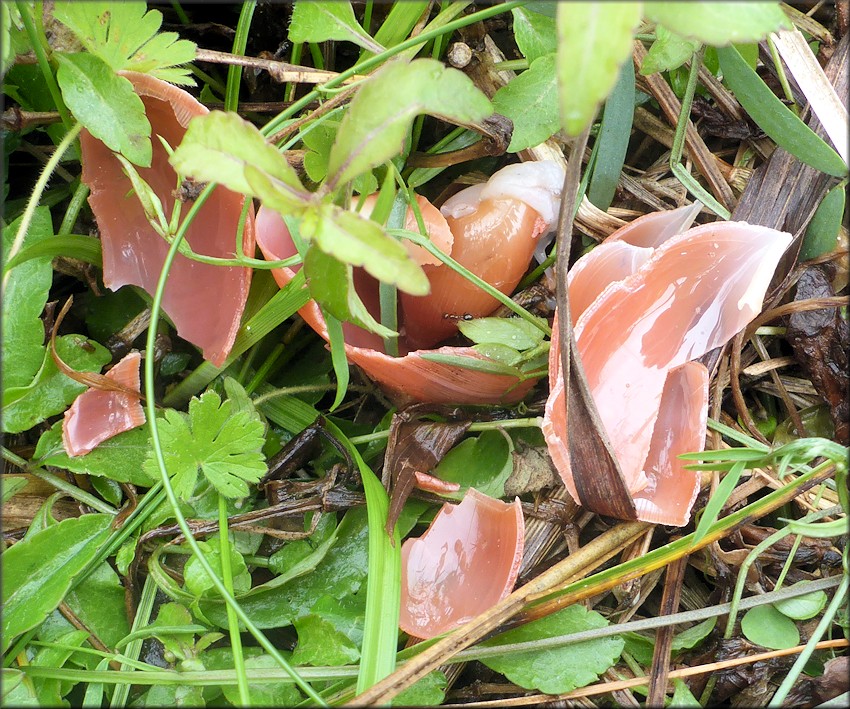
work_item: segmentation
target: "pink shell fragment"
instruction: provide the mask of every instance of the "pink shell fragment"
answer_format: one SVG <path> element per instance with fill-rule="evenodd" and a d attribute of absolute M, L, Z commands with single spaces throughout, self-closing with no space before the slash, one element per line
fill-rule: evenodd
<path fill-rule="evenodd" d="M 516 582 L 522 558 L 524 539 L 524 523 L 519 498 L 512 503 L 505 503 L 470 489 L 459 505 L 445 504 L 424 534 L 419 539 L 407 539 L 402 546 L 402 575 L 400 625 L 402 631 L 419 638 L 430 638 L 457 628 L 493 606 L 508 595 Z"/>
<path fill-rule="evenodd" d="M 639 519 L 673 525 L 685 524 L 697 490 L 698 479 L 674 459 L 679 452 L 702 449 L 707 405 L 706 374 L 697 367 L 681 366 L 726 343 L 758 314 L 772 274 L 791 239 L 789 234 L 740 222 L 720 222 L 697 227 L 674 236 L 662 220 L 659 225 L 666 240 L 633 228 L 625 227 L 577 262 L 570 273 L 570 300 L 578 305 L 571 314 L 575 322 L 576 341 L 591 392 L 622 469 L 627 487 L 637 496 Z M 570 493 L 577 498 L 569 459 L 557 338 L 554 334 L 550 357 L 550 393 L 544 416 L 543 430 L 551 455 Z M 669 221 L 684 224 L 680 210 L 674 210 Z M 678 402 L 672 411 L 665 410 L 674 401 Z"/>
<path fill-rule="evenodd" d="M 513 376 L 475 370 L 425 359 L 424 354 L 448 355 L 490 361 L 470 347 L 444 347 L 428 349 L 457 332 L 456 321 L 444 314 L 483 316 L 490 314 L 498 305 L 497 301 L 444 265 L 434 265 L 420 259 L 433 290 L 429 296 L 416 297 L 400 292 L 400 357 L 385 355 L 381 338 L 349 323 L 343 323 L 347 357 L 400 404 L 415 401 L 445 404 L 479 404 L 512 403 L 521 399 L 535 383 L 531 380 L 521 382 Z M 477 203 L 463 216 L 445 218 L 421 196 L 417 198 L 432 239 L 441 249 L 448 245 L 454 258 L 505 294 L 511 292 L 527 269 L 538 237 L 547 226 L 546 222 L 522 200 L 500 196 Z M 283 219 L 273 211 L 261 206 L 256 221 L 258 244 L 266 259 L 285 259 L 297 253 Z M 355 269 L 355 284 L 362 301 L 374 316 L 378 311 L 378 283 L 360 269 Z M 327 331 L 319 307 L 312 301 L 299 311 L 307 323 L 327 341 Z M 295 274 L 295 270 L 282 268 L 271 272 L 282 288 Z M 443 233 L 447 226 L 451 229 L 451 241 Z"/>
<path fill-rule="evenodd" d="M 127 176 L 109 148 L 83 129 L 81 136 L 83 181 L 91 190 L 89 201 L 101 232 L 103 251 L 103 281 L 108 288 L 115 290 L 126 284 L 134 284 L 153 294 L 169 245 L 152 228 Z M 250 286 L 251 268 L 225 267 L 201 263 L 179 254 L 174 261 L 164 293 L 163 308 L 176 327 L 179 336 L 199 347 L 205 358 L 218 367 L 223 364 L 233 345 Z M 173 149 L 180 145 L 191 118 L 208 113 L 206 108 L 185 91 L 148 75 L 122 71 L 142 100 L 152 128 L 153 159 L 150 168 L 136 168 L 161 200 L 165 214 L 170 215 L 175 201 L 174 192 L 178 186 L 177 175 L 169 163 L 167 153 L 157 136 L 162 136 Z M 245 197 L 217 186 L 190 226 L 186 239 L 194 251 L 204 255 L 226 258 L 234 258 L 238 222 Z M 254 213 L 249 212 L 242 236 L 244 253 L 254 255 Z M 192 203 L 186 203 L 184 215 Z"/>
<path fill-rule="evenodd" d="M 63 444 L 69 456 L 79 456 L 87 454 L 102 442 L 145 423 L 144 411 L 140 403 L 140 395 L 134 396 L 129 393 L 101 390 L 90 388 L 78 396 L 70 407 L 65 413 L 62 426 Z M 106 377 L 136 392 L 140 392 L 140 367 L 141 355 L 137 352 L 130 352 L 106 373 Z"/>

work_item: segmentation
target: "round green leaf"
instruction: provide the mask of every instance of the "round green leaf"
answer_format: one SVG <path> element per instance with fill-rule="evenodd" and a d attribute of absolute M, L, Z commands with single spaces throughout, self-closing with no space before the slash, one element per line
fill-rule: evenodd
<path fill-rule="evenodd" d="M 745 613 L 741 620 L 741 629 L 744 635 L 749 641 L 770 649 L 784 649 L 796 646 L 800 640 L 799 630 L 793 621 L 781 613 L 772 605 L 765 605 L 752 608 Z"/>
<path fill-rule="evenodd" d="M 814 617 L 822 611 L 827 602 L 827 594 L 823 591 L 814 591 L 814 592 L 793 598 L 777 601 L 772 605 L 784 615 L 795 620 L 806 620 Z"/>

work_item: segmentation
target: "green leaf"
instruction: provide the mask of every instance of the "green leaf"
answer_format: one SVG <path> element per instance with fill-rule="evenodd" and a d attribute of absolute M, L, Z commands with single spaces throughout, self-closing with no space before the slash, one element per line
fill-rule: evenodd
<path fill-rule="evenodd" d="M 538 58 L 555 52 L 557 48 L 557 34 L 555 20 L 551 17 L 532 11 L 527 7 L 512 8 L 514 37 L 520 51 L 530 64 Z"/>
<path fill-rule="evenodd" d="M 384 65 L 361 85 L 341 123 L 337 137 L 330 154 L 328 169 L 330 177 L 327 186 L 330 190 L 399 155 L 416 115 L 429 114 L 450 122 L 466 125 L 481 121 L 492 113 L 490 102 L 465 74 L 431 59 L 418 59 L 408 63 L 397 60 Z"/>
<path fill-rule="evenodd" d="M 617 82 L 606 102 L 597 139 L 598 147 L 592 175 L 587 190 L 588 199 L 601 210 L 607 210 L 611 205 L 625 160 L 632 129 L 635 101 L 635 83 L 634 68 L 632 62 L 627 62 L 622 65 Z"/>
<path fill-rule="evenodd" d="M 67 685 L 64 691 L 58 679 L 50 677 L 51 678 L 33 678 L 33 684 L 41 706 L 63 706 L 62 696 L 71 690 Z M 30 664 L 37 667 L 62 668 L 67 662 L 74 651 L 65 647 L 39 647 Z M 85 631 L 73 629 L 60 635 L 54 640 L 58 643 L 75 647 L 80 647 L 86 640 L 89 634 Z"/>
<path fill-rule="evenodd" d="M 8 273 L 8 279 L 3 286 L 2 311 L 3 337 L 1 362 L 3 390 L 29 385 L 44 360 L 44 328 L 40 317 L 46 303 L 52 281 L 52 267 L 50 259 L 42 257 L 17 266 Z M 49 243 L 53 230 L 49 208 L 37 207 L 23 243 L 24 248 Z M 3 229 L 3 254 L 5 263 L 21 223 L 21 217 Z"/>
<path fill-rule="evenodd" d="M 248 496 L 250 490 L 247 483 L 257 483 L 268 470 L 262 452 L 264 427 L 262 423 L 244 411 L 234 411 L 231 401 L 223 401 L 214 390 L 208 390 L 199 398 L 195 397 L 189 402 L 189 415 L 170 409 L 165 411 L 165 418 L 159 428 L 166 466 L 177 494 L 182 500 L 187 500 L 194 490 L 199 470 L 203 473 L 213 486 L 225 497 L 236 498 Z M 152 452 L 145 463 L 145 471 L 154 478 L 160 476 L 156 460 Z"/>
<path fill-rule="evenodd" d="M 705 2 L 701 3 L 664 1 L 664 2 L 645 2 L 645 16 L 650 20 L 663 25 L 671 31 L 686 38 L 693 39 L 712 45 L 719 46 L 735 42 L 757 42 L 772 32 L 793 27 L 777 2 Z"/>
<path fill-rule="evenodd" d="M 301 236 L 312 241 L 324 252 L 347 264 L 361 266 L 371 275 L 383 282 L 392 284 L 411 295 L 424 295 L 429 292 L 430 284 L 422 269 L 409 255 L 403 244 L 385 232 L 378 224 L 355 213 L 330 204 L 323 204 L 306 214 L 301 224 Z M 311 284 L 311 288 L 315 288 L 316 284 Z"/>
<path fill-rule="evenodd" d="M 2 596 L 4 607 L 2 618 L 3 651 L 7 650 L 16 636 L 39 625 L 63 600 L 75 578 L 95 555 L 108 535 L 108 527 L 112 519 L 109 515 L 92 514 L 64 520 L 22 540 L 3 552 Z"/>
<path fill-rule="evenodd" d="M 2 686 L 2 702 L 4 706 L 11 707 L 39 707 L 41 706 L 32 686 L 31 682 L 24 681 L 26 676 L 20 670 L 3 668 L 0 683 Z M 10 5 L 4 2 L 0 7 L 4 10 Z"/>
<path fill-rule="evenodd" d="M 393 698 L 390 705 L 399 707 L 410 706 L 438 706 L 444 701 L 447 679 L 444 673 L 438 669 L 429 673 Z"/>
<path fill-rule="evenodd" d="M 837 247 L 839 233 L 844 212 L 846 195 L 844 186 L 838 184 L 828 192 L 819 205 L 808 226 L 798 258 L 800 262 L 816 258 L 833 250 Z"/>
<path fill-rule="evenodd" d="M 813 592 L 797 597 L 777 601 L 773 603 L 774 607 L 784 615 L 795 620 L 807 620 L 815 617 L 822 611 L 828 601 L 825 591 L 813 591 Z M 796 586 L 807 583 L 805 582 L 799 582 Z"/>
<path fill-rule="evenodd" d="M 590 124 L 598 107 L 607 96 L 616 82 L 622 63 L 631 57 L 633 33 L 641 18 L 642 2 L 569 2 L 558 4 L 556 20 L 558 31 L 557 67 L 562 125 L 569 135 L 577 136 Z"/>
<path fill-rule="evenodd" d="M 667 71 L 678 68 L 688 61 L 701 45 L 700 41 L 687 39 L 678 35 L 659 24 L 655 29 L 656 38 L 646 55 L 640 68 L 640 74 L 646 76 L 658 72 Z"/>
<path fill-rule="evenodd" d="M 509 346 L 498 343 L 483 343 L 485 344 L 474 345 L 473 349 L 486 357 L 501 363 L 509 367 L 514 367 L 522 362 L 523 358 L 523 354 Z"/>
<path fill-rule="evenodd" d="M 305 132 L 302 139 L 305 147 L 308 149 L 304 157 L 304 167 L 308 177 L 314 182 L 319 183 L 327 176 L 330 152 L 339 128 L 339 121 L 327 120 Z M 364 173 L 353 180 L 352 185 L 354 193 L 366 195 L 374 193 L 378 188 L 377 180 L 370 170 Z"/>
<path fill-rule="evenodd" d="M 51 416 L 62 413 L 86 387 L 63 374 L 58 369 L 48 349 L 44 348 L 43 359 L 40 368 L 28 386 L 4 389 L 3 394 L 3 430 L 8 433 L 16 433 L 27 430 Z M 77 371 L 88 372 L 99 372 L 102 367 L 111 360 L 111 355 L 107 349 L 95 342 L 80 335 L 73 334 L 56 338 L 56 353 L 69 366 Z"/>
<path fill-rule="evenodd" d="M 337 381 L 336 394 L 329 411 L 333 412 L 343 401 L 347 392 L 350 375 L 349 365 L 345 349 L 344 333 L 341 321 L 323 310 L 323 316 L 325 320 L 332 357 L 332 364 Z M 355 293 L 352 285 L 348 293 Z"/>
<path fill-rule="evenodd" d="M 593 682 L 617 661 L 624 647 L 624 640 L 617 636 L 596 639 L 540 651 L 514 652 L 508 655 L 483 659 L 483 663 L 492 669 L 503 674 L 511 681 L 526 689 L 536 689 L 549 694 L 565 693 Z M 603 616 L 580 605 L 572 605 L 546 617 L 499 635 L 497 639 L 481 643 L 485 647 L 499 646 L 507 643 L 528 642 L 608 626 L 607 622 Z"/>
<path fill-rule="evenodd" d="M 496 360 L 483 360 L 479 358 L 457 355 L 444 354 L 436 352 L 426 352 L 419 355 L 425 360 L 437 362 L 475 371 L 485 372 L 519 377 L 521 373 L 518 369 L 512 366 L 508 366 Z"/>
<path fill-rule="evenodd" d="M 825 173 L 841 177 L 847 174 L 847 166 L 838 154 L 781 102 L 743 58 L 735 47 L 725 47 L 717 50 L 724 80 L 745 110 L 764 132 L 781 148 L 785 149 L 801 162 Z"/>
<path fill-rule="evenodd" d="M 800 640 L 800 634 L 794 622 L 779 611 L 772 605 L 763 605 L 749 609 L 741 619 L 741 631 L 748 640 L 769 649 L 785 649 L 798 645 Z"/>
<path fill-rule="evenodd" d="M 304 261 L 304 269 L 311 296 L 329 314 L 338 321 L 346 321 L 382 336 L 395 334 L 377 322 L 369 312 L 357 293 L 354 286 L 352 267 L 327 254 L 316 245 L 312 245 L 308 248 Z"/>
<path fill-rule="evenodd" d="M 458 326 L 461 332 L 468 338 L 477 344 L 486 343 L 496 343 L 505 345 L 520 351 L 529 349 L 541 343 L 545 336 L 542 330 L 531 322 L 517 318 L 486 317 L 465 321 L 459 321 Z"/>
<path fill-rule="evenodd" d="M 213 595 L 216 591 L 212 580 L 202 566 L 196 555 L 193 554 L 186 563 L 183 570 L 183 575 L 186 588 L 189 592 L 198 597 Z M 251 588 L 251 577 L 242 555 L 232 545 L 228 547 L 232 572 L 234 593 L 238 595 L 244 593 Z M 221 579 L 223 575 L 222 571 L 221 550 L 219 539 L 215 537 L 206 542 L 200 541 L 199 545 L 206 559 L 212 567 L 217 576 Z"/>
<path fill-rule="evenodd" d="M 65 598 L 67 605 L 80 620 L 109 647 L 113 647 L 130 632 L 126 606 L 125 591 L 118 576 L 109 564 L 105 562 L 98 566 L 83 580 L 70 591 Z"/>
<path fill-rule="evenodd" d="M 100 239 L 96 237 L 70 234 L 59 236 L 54 236 L 48 240 L 41 241 L 24 248 L 4 264 L 4 269 L 8 271 L 22 264 L 35 259 L 54 258 L 58 256 L 64 256 L 86 262 L 101 268 L 102 264 L 102 251 Z"/>
<path fill-rule="evenodd" d="M 674 688 L 674 692 L 669 706 L 678 707 L 688 707 L 699 708 L 702 706 L 698 699 L 692 694 L 685 682 L 678 678 L 673 678 Z"/>
<path fill-rule="evenodd" d="M 716 624 L 717 618 L 713 617 L 705 620 L 675 635 L 672 641 L 671 650 L 673 653 L 680 652 L 687 649 L 691 649 L 697 645 L 710 635 Z"/>
<path fill-rule="evenodd" d="M 0 25 L 2 25 L 2 37 L 0 37 L 0 49 L 2 53 L 0 60 L 0 76 L 4 76 L 18 54 L 25 54 L 29 49 L 29 39 L 18 9 L 13 3 L 1 3 L 0 8 Z"/>
<path fill-rule="evenodd" d="M 292 682 L 274 682 L 263 681 L 255 683 L 249 682 L 248 686 L 252 707 L 290 707 L 295 706 L 303 699 L 303 695 Z M 279 670 L 280 666 L 275 658 L 267 654 L 244 658 L 244 667 L 249 670 Z M 223 685 L 222 689 L 225 697 L 233 706 L 242 706 L 241 700 L 237 685 Z M 232 659 L 223 669 L 232 669 L 234 665 Z M 286 657 L 289 653 L 280 653 Z M 255 648 L 244 648 L 247 650 Z"/>
<path fill-rule="evenodd" d="M 433 474 L 439 479 L 460 484 L 462 489 L 454 493 L 446 493 L 445 497 L 460 500 L 471 486 L 482 493 L 497 498 L 505 496 L 505 483 L 513 470 L 513 446 L 509 437 L 498 431 L 486 431 L 477 437 L 466 439 L 452 448 L 435 469 Z"/>
<path fill-rule="evenodd" d="M 745 460 L 737 460 L 724 477 L 709 500 L 704 509 L 694 534 L 695 541 L 702 539 L 716 520 L 736 486 L 745 468 Z"/>
<path fill-rule="evenodd" d="M 4 475 L 2 486 L 2 502 L 5 503 L 20 491 L 27 487 L 28 483 L 28 479 L 24 477 L 9 475 Z"/>
<path fill-rule="evenodd" d="M 298 665 L 307 664 L 317 666 L 326 666 L 343 665 L 355 663 L 360 657 L 359 649 L 347 636 L 337 630 L 331 622 L 315 614 L 309 614 L 296 620 L 294 624 L 298 635 L 298 643 L 293 653 L 293 662 Z"/>
<path fill-rule="evenodd" d="M 374 53 L 383 52 L 384 48 L 368 35 L 356 20 L 350 2 L 346 0 L 299 0 L 295 4 L 289 29 L 289 39 L 293 42 L 323 42 L 329 40 L 350 41 Z"/>
<path fill-rule="evenodd" d="M 151 127 L 146 116 L 144 106 L 129 80 L 115 74 L 103 60 L 91 54 L 57 54 L 56 58 L 59 62 L 57 80 L 61 88 L 63 99 L 77 120 L 94 136 L 112 150 L 122 154 L 133 163 L 143 167 L 150 167 L 152 158 Z"/>
<path fill-rule="evenodd" d="M 34 460 L 40 465 L 47 465 L 78 473 L 99 476 L 122 483 L 130 483 L 144 487 L 151 487 L 159 478 L 151 478 L 143 467 L 150 450 L 150 433 L 147 425 L 124 432 L 100 444 L 89 453 L 81 456 L 71 457 L 65 451 L 62 440 L 62 421 L 55 424 L 39 438 L 34 455 Z"/>
<path fill-rule="evenodd" d="M 536 58 L 527 70 L 499 89 L 493 97 L 493 106 L 497 112 L 511 119 L 514 127 L 509 148 L 509 152 L 517 152 L 541 143 L 557 132 L 560 126 L 560 119 L 555 71 L 557 57 L 553 53 Z"/>
<path fill-rule="evenodd" d="M 172 83 L 193 86 L 194 82 L 190 77 L 190 69 L 175 66 L 194 60 L 196 47 L 193 42 L 181 39 L 173 32 L 157 34 L 162 22 L 162 14 L 157 10 L 147 11 L 146 2 L 76 2 L 72 0 L 56 2 L 53 12 L 55 18 L 70 28 L 89 52 L 100 57 L 115 71 L 126 69 L 149 74 Z"/>
<path fill-rule="evenodd" d="M 277 202 L 283 202 L 288 210 L 299 210 L 310 195 L 301 184 L 294 170 L 276 148 L 265 140 L 257 128 L 234 113 L 213 111 L 206 115 L 195 117 L 190 123 L 184 138 L 169 159 L 176 172 L 202 181 L 219 183 L 233 191 L 265 200 L 267 196 Z"/>

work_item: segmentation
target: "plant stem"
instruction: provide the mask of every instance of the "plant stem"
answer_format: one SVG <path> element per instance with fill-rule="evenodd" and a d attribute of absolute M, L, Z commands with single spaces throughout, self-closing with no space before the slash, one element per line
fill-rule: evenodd
<path fill-rule="evenodd" d="M 21 249 L 35 212 L 42 195 L 53 172 L 64 154 L 78 136 L 82 128 L 81 124 L 77 124 L 69 130 L 44 167 L 38 179 L 22 216 L 20 225 L 6 259 L 7 262 L 15 256 Z M 10 271 L 6 271 L 3 280 L 4 290 L 8 279 Z"/>
<path fill-rule="evenodd" d="M 249 0 L 242 5 L 234 39 L 232 51 L 233 55 L 241 55 L 245 52 L 252 18 L 256 7 L 256 0 Z M 225 111 L 238 111 L 239 92 L 242 74 L 242 67 L 232 63 L 228 68 L 227 82 L 224 100 Z"/>

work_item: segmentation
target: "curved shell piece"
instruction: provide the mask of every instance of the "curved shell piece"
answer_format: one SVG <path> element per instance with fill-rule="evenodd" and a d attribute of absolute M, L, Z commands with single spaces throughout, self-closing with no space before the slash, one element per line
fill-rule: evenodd
<path fill-rule="evenodd" d="M 134 284 L 153 294 L 169 245 L 151 227 L 122 167 L 109 149 L 83 129 L 81 136 L 83 180 L 91 190 L 89 201 L 101 232 L 103 249 L 103 278 L 106 286 L 114 291 L 126 284 Z M 233 344 L 247 297 L 251 276 L 251 268 L 218 266 L 196 262 L 178 253 L 174 261 L 165 290 L 163 308 L 176 327 L 179 336 L 200 347 L 205 358 L 217 366 L 223 364 Z M 148 75 L 122 71 L 142 100 L 152 128 L 153 160 L 150 168 L 138 168 L 139 173 L 161 199 L 166 216 L 170 215 L 175 199 L 173 193 L 178 186 L 176 173 L 168 162 L 168 154 L 156 136 L 162 136 L 173 149 L 179 146 L 191 118 L 208 113 L 206 108 L 185 91 Z M 186 239 L 194 251 L 205 255 L 228 258 L 234 258 L 238 222 L 245 197 L 217 186 L 190 226 Z M 254 218 L 250 211 L 242 236 L 244 253 L 252 255 L 254 247 Z"/>
<path fill-rule="evenodd" d="M 401 550 L 402 578 L 400 628 L 414 637 L 429 638 L 453 630 L 490 608 L 508 595 L 516 582 L 522 558 L 524 538 L 524 524 L 519 498 L 512 503 L 505 503 L 470 489 L 459 505 L 446 503 L 421 538 L 405 540 Z"/>
<path fill-rule="evenodd" d="M 697 372 L 689 367 L 670 381 L 669 372 L 727 342 L 757 315 L 775 267 L 791 240 L 790 234 L 741 222 L 721 222 L 697 227 L 666 239 L 630 276 L 608 283 L 604 277 L 589 278 L 596 271 L 614 278 L 630 269 L 619 263 L 607 270 L 606 263 L 616 261 L 613 246 L 628 239 L 614 235 L 597 249 L 607 248 L 589 265 L 576 262 L 576 276 L 570 284 L 570 297 L 586 304 L 576 318 L 575 334 L 588 385 L 623 472 L 627 487 L 634 493 L 661 488 L 660 476 L 648 456 L 661 460 L 666 454 L 650 446 L 672 423 L 662 410 L 664 397 L 674 397 L 677 386 L 692 391 L 690 407 L 699 403 Z M 545 411 L 543 431 L 552 457 L 570 493 L 576 498 L 566 441 L 560 362 L 555 334 L 550 353 L 550 395 Z M 668 503 L 646 492 L 638 512 L 668 524 L 681 524 L 682 512 L 651 510 L 652 504 L 663 509 Z M 688 488 L 686 518 L 693 500 L 694 478 L 673 462 L 671 472 L 662 473 L 666 486 Z M 696 450 L 704 433 L 704 419 L 699 432 L 679 431 L 667 444 L 671 450 L 685 441 Z M 689 410 L 686 418 L 696 427 L 699 416 Z M 643 244 L 652 243 L 651 237 L 640 237 Z"/>
<path fill-rule="evenodd" d="M 405 356 L 395 357 L 384 354 L 382 338 L 349 323 L 343 323 L 347 359 L 359 367 L 399 403 L 418 401 L 442 404 L 477 404 L 512 403 L 521 399 L 533 385 L 533 381 L 520 382 L 516 377 L 473 370 L 444 363 L 425 360 L 421 351 L 406 352 Z M 266 259 L 270 260 L 285 259 L 297 253 L 283 219 L 274 211 L 261 206 L 257 215 L 257 242 Z M 355 283 L 358 293 L 368 308 L 377 303 L 377 283 L 360 269 L 355 269 Z M 318 305 L 312 300 L 298 312 L 323 339 L 328 340 L 327 328 Z M 443 347 L 432 351 L 437 354 L 459 356 L 489 361 L 470 347 Z M 282 288 L 294 277 L 295 271 L 287 267 L 272 270 L 275 279 Z"/>
<path fill-rule="evenodd" d="M 65 449 L 69 456 L 79 456 L 87 454 L 102 442 L 145 423 L 144 411 L 140 403 L 140 394 L 135 397 L 128 393 L 102 390 L 90 388 L 78 396 L 64 415 L 62 426 L 62 438 Z M 130 352 L 106 373 L 106 377 L 136 392 L 140 392 L 140 367 L 141 355 L 137 352 Z"/>

